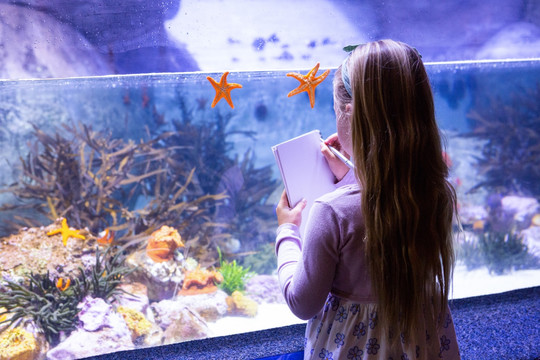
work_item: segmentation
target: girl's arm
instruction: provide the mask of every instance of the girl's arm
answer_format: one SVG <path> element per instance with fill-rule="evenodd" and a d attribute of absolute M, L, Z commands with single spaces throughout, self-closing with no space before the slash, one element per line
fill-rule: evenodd
<path fill-rule="evenodd" d="M 339 227 L 335 214 L 327 204 L 316 202 L 312 207 L 306 228 L 305 241 L 300 238 L 298 225 L 290 223 L 281 224 L 277 230 L 276 249 L 278 260 L 278 275 L 282 292 L 291 311 L 300 318 L 306 320 L 317 314 L 322 308 L 331 289 L 338 257 L 337 253 L 339 237 Z"/>

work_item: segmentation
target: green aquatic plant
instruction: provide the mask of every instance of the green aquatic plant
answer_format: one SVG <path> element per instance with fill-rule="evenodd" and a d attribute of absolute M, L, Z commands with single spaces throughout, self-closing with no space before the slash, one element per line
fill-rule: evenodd
<path fill-rule="evenodd" d="M 479 171 L 483 176 L 483 180 L 474 186 L 471 191 L 482 187 L 503 194 L 519 194 L 540 198 L 540 143 L 540 82 L 535 88 L 523 90 L 512 94 L 509 99 L 491 98 L 488 103 L 481 103 L 468 113 L 468 117 L 473 126 L 473 131 L 463 135 L 473 137 L 485 142 L 477 164 Z"/>
<path fill-rule="evenodd" d="M 223 281 L 217 286 L 221 289 L 230 295 L 235 291 L 243 292 L 245 289 L 245 282 L 254 274 L 250 270 L 250 268 L 245 268 L 237 263 L 235 259 L 231 262 L 222 259 L 222 254 L 219 248 L 217 249 L 219 256 L 219 271 L 223 277 Z"/>
<path fill-rule="evenodd" d="M 7 309 L 0 313 L 0 317 L 6 313 L 7 319 L 0 323 L 12 324 L 23 318 L 31 318 L 43 330 L 48 342 L 54 345 L 59 342 L 60 331 L 68 334 L 75 329 L 78 321 L 77 317 L 78 311 L 77 306 L 87 293 L 86 284 L 75 277 L 70 286 L 62 291 L 50 277 L 48 273 L 44 275 L 32 274 L 28 276 L 26 285 L 18 284 L 7 280 L 4 285 L 7 291 L 0 293 L 0 307 Z"/>

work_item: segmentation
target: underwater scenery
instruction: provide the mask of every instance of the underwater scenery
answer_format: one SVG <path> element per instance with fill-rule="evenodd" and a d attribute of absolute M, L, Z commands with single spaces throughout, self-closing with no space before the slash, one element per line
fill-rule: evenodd
<path fill-rule="evenodd" d="M 335 132 L 332 91 L 333 69 L 323 68 L 314 62 L 311 68 L 274 71 L 169 73 L 40 80 L 0 81 L 0 253 L 0 359 L 76 359 L 109 352 L 168 344 L 289 324 L 296 321 L 284 303 L 277 280 L 274 241 L 277 222 L 274 210 L 283 186 L 270 146 L 317 128 L 325 138 Z M 446 158 L 452 182 L 458 192 L 459 216 L 456 222 L 457 269 L 454 278 L 454 298 L 538 285 L 540 270 L 540 66 L 539 60 L 427 63 L 435 97 L 437 118 L 446 141 Z M 307 75 L 319 76 L 329 70 L 312 93 L 295 92 Z"/>

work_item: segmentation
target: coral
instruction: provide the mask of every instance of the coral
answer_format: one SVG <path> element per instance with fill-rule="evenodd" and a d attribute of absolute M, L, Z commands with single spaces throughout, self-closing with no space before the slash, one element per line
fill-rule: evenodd
<path fill-rule="evenodd" d="M 235 259 L 231 262 L 225 261 L 222 259 L 221 252 L 218 247 L 218 249 L 220 260 L 220 265 L 219 272 L 223 275 L 223 280 L 218 286 L 229 295 L 236 291 L 243 291 L 245 288 L 245 283 L 247 279 L 251 276 L 250 269 L 237 264 Z"/>
<path fill-rule="evenodd" d="M 245 316 L 252 317 L 256 316 L 258 309 L 258 304 L 253 300 L 245 296 L 239 291 L 234 291 L 226 300 L 228 307 L 228 313 L 235 315 L 240 315 Z"/>
<path fill-rule="evenodd" d="M 225 281 L 221 273 L 204 269 L 200 269 L 199 267 L 191 272 L 186 273 L 182 287 L 179 293 L 181 295 L 191 295 L 209 293 L 217 291 L 217 286 L 215 285 Z"/>
<path fill-rule="evenodd" d="M 140 312 L 136 310 L 123 306 L 117 306 L 116 311 L 122 315 L 128 327 L 132 334 L 132 340 L 134 341 L 139 337 L 148 335 L 152 329 L 153 326 L 151 322 L 147 320 L 145 316 Z"/>
<path fill-rule="evenodd" d="M 185 247 L 177 230 L 171 227 L 165 225 L 151 234 L 146 249 L 146 253 L 154 262 L 162 262 L 170 260 L 174 257 L 175 250 L 180 247 Z"/>
<path fill-rule="evenodd" d="M 20 328 L 11 328 L 0 333 L 0 360 L 33 360 L 38 353 L 39 353 L 38 344 L 32 333 Z"/>

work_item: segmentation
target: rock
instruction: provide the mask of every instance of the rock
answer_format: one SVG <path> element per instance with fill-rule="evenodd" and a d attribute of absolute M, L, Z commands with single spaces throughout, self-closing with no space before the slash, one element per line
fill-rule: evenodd
<path fill-rule="evenodd" d="M 227 304 L 226 299 L 228 295 L 223 290 L 218 290 L 212 293 L 192 295 L 178 296 L 175 300 L 179 305 L 181 307 L 185 307 L 196 312 L 206 321 L 212 322 L 226 315 L 227 311 Z"/>
<path fill-rule="evenodd" d="M 141 283 L 134 282 L 132 283 L 121 284 L 117 287 L 121 290 L 126 291 L 120 293 L 117 297 L 117 303 L 122 306 L 125 306 L 138 311 L 146 315 L 147 310 L 149 307 L 149 300 L 147 294 L 147 287 Z"/>
<path fill-rule="evenodd" d="M 47 353 L 47 360 L 67 360 L 85 358 L 107 353 L 133 349 L 134 345 L 131 339 L 131 335 L 124 322 L 122 329 L 106 327 L 99 331 L 93 332 L 89 332 L 82 329 L 78 329 L 71 333 L 69 337 Z"/>
<path fill-rule="evenodd" d="M 184 278 L 184 261 L 178 261 L 174 258 L 168 261 L 156 263 L 147 256 L 145 249 L 130 254 L 126 259 L 126 265 L 136 269 L 129 277 L 131 282 L 138 282 L 144 284 L 147 288 L 147 296 L 150 301 L 159 301 L 172 298 L 181 287 L 182 282 Z"/>
<path fill-rule="evenodd" d="M 151 305 L 155 315 L 156 321 L 164 331 L 164 344 L 168 344 L 195 339 L 205 338 L 209 336 L 210 331 L 204 319 L 196 312 L 186 307 L 181 307 L 177 301 L 169 300 L 165 300 Z"/>
<path fill-rule="evenodd" d="M 49 272 L 51 277 L 68 277 L 72 274 L 79 274 L 78 268 L 88 269 L 95 264 L 94 243 L 93 237 L 85 230 L 81 232 L 88 238 L 85 240 L 69 238 L 66 246 L 64 246 L 60 235 L 47 236 L 48 232 L 60 227 L 61 218 L 47 227 L 21 228 L 17 234 L 0 239 L 0 252 L 4 255 L 0 256 L 0 278 L 4 277 L 13 281 L 18 282 L 31 272 L 42 274 Z"/>
<path fill-rule="evenodd" d="M 119 321 L 123 322 L 122 317 L 119 317 L 110 304 L 106 303 L 102 298 L 93 298 L 88 296 L 77 306 L 80 310 L 78 315 L 81 327 L 86 331 L 98 331 L 105 327 L 115 327 Z"/>
<path fill-rule="evenodd" d="M 245 291 L 248 296 L 254 300 L 259 303 L 285 303 L 279 284 L 278 276 L 270 275 L 256 275 L 247 280 L 246 284 Z"/>
<path fill-rule="evenodd" d="M 83 358 L 96 355 L 130 349 L 134 348 L 131 332 L 126 324 L 123 317 L 119 313 L 115 312 L 111 305 L 107 304 L 103 299 L 87 297 L 79 306 L 80 310 L 79 314 L 80 326 L 74 331 L 63 341 L 59 345 L 52 349 L 47 354 L 47 358 L 51 360 L 62 360 Z"/>

